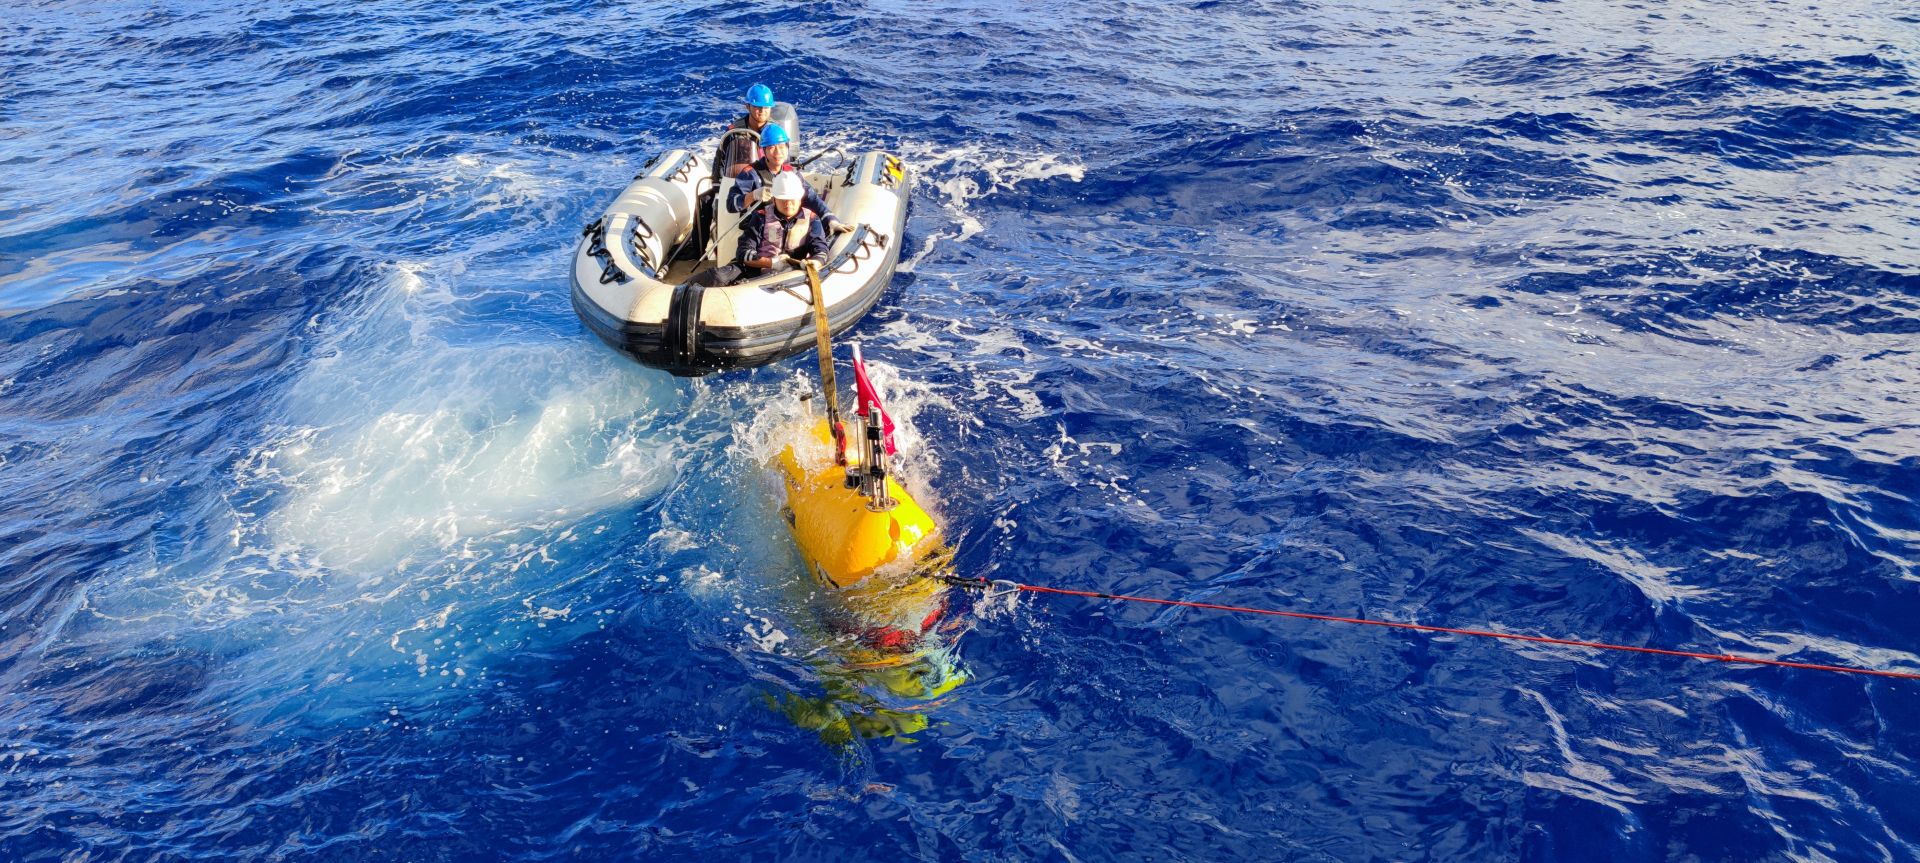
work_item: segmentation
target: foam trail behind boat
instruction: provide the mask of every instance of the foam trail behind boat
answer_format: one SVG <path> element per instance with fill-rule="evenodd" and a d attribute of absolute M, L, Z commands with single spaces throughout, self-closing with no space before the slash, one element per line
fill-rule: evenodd
<path fill-rule="evenodd" d="M 386 283 L 370 286 L 360 305 L 336 318 L 286 391 L 260 446 L 237 461 L 230 492 L 208 509 L 207 520 L 225 522 L 225 534 L 181 556 L 101 586 L 90 598 L 90 610 L 108 624 L 88 637 L 121 642 L 184 634 L 231 658 L 228 689 L 255 703 L 271 703 L 282 687 L 329 683 L 327 704 L 348 711 L 476 681 L 503 651 L 600 624 L 576 599 L 585 592 L 554 577 L 562 571 L 590 579 L 597 569 L 561 566 L 609 514 L 654 495 L 674 479 L 685 393 L 661 376 L 638 374 L 617 357 L 584 341 L 543 343 L 504 338 L 457 341 L 431 266 L 395 265 Z"/>

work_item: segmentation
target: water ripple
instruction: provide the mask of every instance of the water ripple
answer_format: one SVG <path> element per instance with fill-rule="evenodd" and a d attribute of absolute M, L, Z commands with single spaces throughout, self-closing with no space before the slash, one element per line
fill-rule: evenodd
<path fill-rule="evenodd" d="M 517 0 L 476 7 L 26 5 L 0 38 L 0 645 L 0 857 L 23 860 L 692 858 L 874 856 L 1231 859 L 1917 859 L 1915 688 L 1853 679 L 1050 598 L 976 607 L 953 654 L 969 677 L 911 737 L 831 745 L 767 707 L 782 694 L 822 695 L 833 683 L 832 649 L 792 597 L 801 576 L 762 469 L 807 386 L 804 362 L 688 382 L 639 371 L 583 334 L 564 298 L 570 240 L 654 151 L 714 137 L 745 86 L 764 79 L 805 109 L 809 145 L 892 148 L 918 173 L 900 274 L 857 331 L 910 444 L 902 472 L 943 519 L 964 573 L 1080 588 L 1911 670 L 1920 666 L 1920 412 L 1913 403 L 1920 338 L 1915 21 L 1863 2 L 1764 7 L 1260 2 L 1137 3 L 822 3 L 790 8 L 730 0 L 648 9 Z"/>

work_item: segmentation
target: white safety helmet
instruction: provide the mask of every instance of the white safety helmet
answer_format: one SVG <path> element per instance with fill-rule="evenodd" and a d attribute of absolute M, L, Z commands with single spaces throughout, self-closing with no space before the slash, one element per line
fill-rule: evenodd
<path fill-rule="evenodd" d="M 786 171 L 777 175 L 771 185 L 773 198 L 777 200 L 802 200 L 805 195 L 805 187 L 797 173 Z"/>

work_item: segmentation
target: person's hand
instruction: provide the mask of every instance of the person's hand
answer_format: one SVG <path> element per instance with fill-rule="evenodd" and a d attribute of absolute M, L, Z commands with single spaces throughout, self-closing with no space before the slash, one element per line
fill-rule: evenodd
<path fill-rule="evenodd" d="M 772 202 L 772 191 L 770 185 L 764 184 L 753 191 L 753 199 L 756 203 L 765 204 Z"/>
<path fill-rule="evenodd" d="M 854 226 L 848 224 L 843 221 L 836 220 L 831 223 L 828 229 L 832 234 L 839 235 L 850 233 L 854 230 Z"/>
<path fill-rule="evenodd" d="M 789 255 L 784 258 L 791 267 L 798 269 L 804 269 L 809 261 L 803 257 Z"/>

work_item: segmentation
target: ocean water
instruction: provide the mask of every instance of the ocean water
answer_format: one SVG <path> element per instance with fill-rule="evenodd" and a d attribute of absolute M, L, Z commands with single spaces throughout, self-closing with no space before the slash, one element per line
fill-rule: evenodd
<path fill-rule="evenodd" d="M 802 576 L 764 468 L 812 375 L 811 358 L 688 381 L 635 366 L 586 334 L 566 301 L 571 243 L 649 155 L 713 138 L 752 82 L 802 106 L 811 145 L 891 149 L 918 172 L 901 272 L 855 332 L 903 424 L 906 475 L 955 543 L 959 574 L 1064 587 L 1912 671 L 1920 658 L 1920 15 L 1904 3 L 1303 2 L 335 3 L 11 2 L 0 25 L 0 861 L 763 860 L 1835 861 L 1920 859 L 1920 684 L 1047 597 L 978 606 L 946 648 L 968 682 L 916 712 L 922 731 L 835 741 L 768 707 L 772 696 L 830 692 L 832 656 L 786 597 Z"/>

